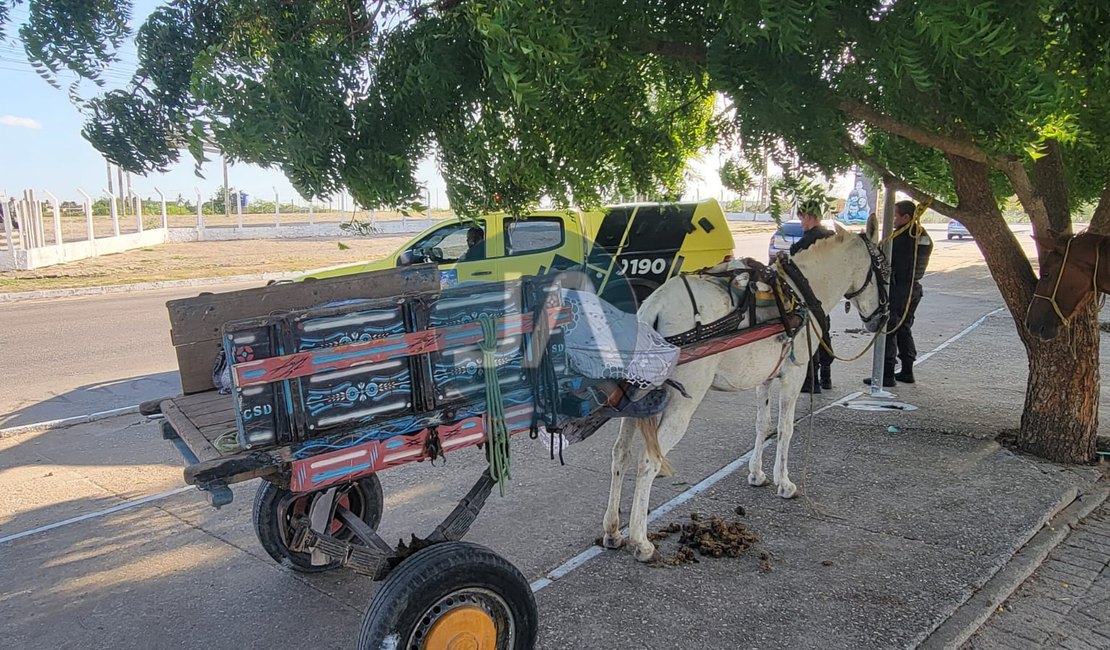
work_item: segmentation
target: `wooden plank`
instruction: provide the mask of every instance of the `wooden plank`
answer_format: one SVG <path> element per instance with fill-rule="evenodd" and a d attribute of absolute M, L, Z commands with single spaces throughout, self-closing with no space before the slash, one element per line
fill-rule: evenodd
<path fill-rule="evenodd" d="M 200 429 L 202 436 L 214 446 L 217 440 L 230 432 L 237 433 L 236 423 L 232 422 L 221 425 L 212 425 L 201 427 Z M 236 452 L 227 452 L 231 454 Z"/>
<path fill-rule="evenodd" d="M 215 387 L 212 381 L 212 370 L 220 343 L 219 339 L 212 339 L 191 344 L 181 345 L 175 347 L 183 393 L 187 396 L 199 393 L 215 392 Z"/>
<path fill-rule="evenodd" d="M 161 411 L 177 434 L 194 453 L 201 462 L 209 461 L 221 457 L 220 453 L 204 436 L 198 428 L 194 426 L 171 398 L 162 402 L 160 406 Z"/>
<path fill-rule="evenodd" d="M 219 411 L 188 415 L 193 424 L 199 429 L 203 430 L 208 427 L 221 426 L 229 423 L 234 427 L 236 420 L 236 414 L 234 409 L 230 403 L 227 407 Z"/>
<path fill-rule="evenodd" d="M 296 283 L 283 283 L 237 291 L 202 295 L 192 298 L 167 301 L 171 326 L 171 339 L 174 346 L 220 339 L 222 325 L 229 321 L 260 317 L 270 313 L 304 309 L 329 302 L 354 299 L 377 299 L 408 294 L 432 292 L 440 289 L 436 265 L 418 265 Z"/>
<path fill-rule="evenodd" d="M 202 393 L 181 397 L 175 398 L 175 404 L 183 411 L 187 413 L 192 413 L 200 409 L 208 408 L 210 404 L 216 403 L 221 404 L 232 404 L 232 399 L 230 394 L 221 394 L 215 390 Z"/>

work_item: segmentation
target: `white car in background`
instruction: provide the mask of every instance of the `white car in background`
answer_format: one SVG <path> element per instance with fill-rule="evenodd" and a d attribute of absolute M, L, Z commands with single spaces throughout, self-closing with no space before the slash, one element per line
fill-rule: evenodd
<path fill-rule="evenodd" d="M 971 234 L 963 224 L 955 220 L 950 219 L 947 228 L 947 239 L 950 240 L 957 238 L 961 240 L 965 238 L 972 238 Z"/>

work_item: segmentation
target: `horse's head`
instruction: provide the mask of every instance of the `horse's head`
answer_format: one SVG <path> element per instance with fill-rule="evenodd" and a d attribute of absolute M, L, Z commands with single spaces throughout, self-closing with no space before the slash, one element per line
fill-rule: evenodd
<path fill-rule="evenodd" d="M 1025 320 L 1026 325 L 1032 334 L 1043 340 L 1051 340 L 1058 335 L 1061 327 L 1067 324 L 1077 311 L 1094 295 L 1100 247 L 1102 238 L 1090 233 L 1081 233 L 1075 236 L 1057 234 L 1050 230 L 1045 234 L 1035 233 L 1034 238 L 1042 252 L 1041 276 L 1034 290 L 1034 296 L 1029 306 Z"/>
<path fill-rule="evenodd" d="M 873 333 L 879 330 L 886 322 L 888 315 L 888 286 L 890 271 L 886 258 L 878 247 L 878 222 L 873 216 L 868 222 L 864 232 L 854 235 L 838 226 L 836 236 L 851 247 L 853 261 L 846 270 L 849 282 L 848 288 L 844 295 L 856 308 L 867 330 Z"/>

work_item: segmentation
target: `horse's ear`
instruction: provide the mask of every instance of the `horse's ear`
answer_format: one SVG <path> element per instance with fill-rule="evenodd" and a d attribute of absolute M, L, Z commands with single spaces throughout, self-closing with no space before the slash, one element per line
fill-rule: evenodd
<path fill-rule="evenodd" d="M 1037 245 L 1039 250 L 1046 252 L 1058 250 L 1061 242 L 1061 235 L 1050 228 L 1040 232 L 1034 230 L 1032 236 Z"/>
<path fill-rule="evenodd" d="M 879 223 L 875 213 L 871 213 L 867 221 L 865 229 L 866 236 L 873 242 L 877 242 L 879 235 Z"/>

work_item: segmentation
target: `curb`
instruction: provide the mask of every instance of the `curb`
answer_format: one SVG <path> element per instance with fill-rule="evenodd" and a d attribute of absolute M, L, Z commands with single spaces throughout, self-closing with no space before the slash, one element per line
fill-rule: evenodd
<path fill-rule="evenodd" d="M 139 413 L 139 404 L 95 413 L 12 427 L 0 429 L 0 439 L 3 439 L 20 435 L 48 431 L 96 421 L 118 416 Z"/>
<path fill-rule="evenodd" d="M 168 288 L 251 281 L 263 281 L 288 279 L 301 276 L 305 272 L 280 272 L 191 279 L 156 281 L 117 285 L 44 290 L 21 292 L 0 293 L 0 303 L 6 303 L 22 301 L 105 294 Z"/>
<path fill-rule="evenodd" d="M 942 649 L 954 650 L 963 645 L 990 617 L 1002 603 L 1016 591 L 1044 561 L 1052 550 L 1065 540 L 1079 522 L 1104 503 L 1110 496 L 1110 487 L 1105 480 L 1099 480 L 1086 492 L 1078 495 L 1065 507 L 1059 510 L 984 585 L 962 604 L 917 647 L 926 650 Z"/>

